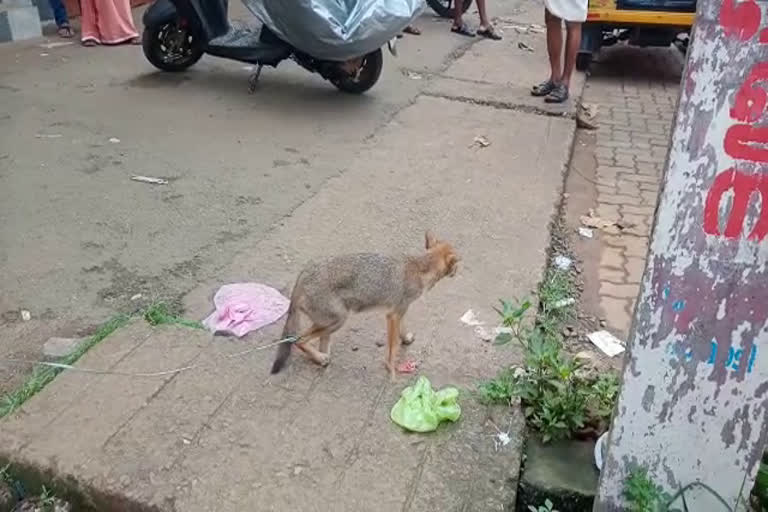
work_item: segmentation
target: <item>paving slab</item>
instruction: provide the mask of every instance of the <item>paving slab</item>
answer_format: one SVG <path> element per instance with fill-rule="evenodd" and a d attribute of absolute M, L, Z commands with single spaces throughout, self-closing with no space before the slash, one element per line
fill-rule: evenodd
<path fill-rule="evenodd" d="M 507 30 L 503 41 L 481 41 L 469 48 L 464 58 L 458 59 L 431 81 L 425 92 L 431 95 L 461 99 L 465 101 L 540 113 L 549 115 L 574 117 L 576 100 L 580 99 L 585 83 L 585 75 L 576 71 L 572 77 L 571 90 L 571 98 L 563 104 L 548 104 L 541 98 L 530 96 L 531 86 L 547 79 L 550 73 L 543 34 L 518 34 L 513 30 Z M 522 48 L 534 48 L 533 52 Z"/>
<path fill-rule="evenodd" d="M 412 377 L 400 377 L 391 384 L 383 366 L 385 322 L 378 314 L 354 316 L 334 338 L 332 363 L 321 370 L 295 353 L 283 373 L 268 379 L 273 349 L 233 359 L 227 355 L 278 338 L 282 325 L 274 325 L 242 340 L 210 337 L 198 331 L 174 328 L 156 329 L 113 367 L 125 371 L 153 371 L 199 363 L 202 367 L 170 377 L 144 379 L 115 376 L 90 376 L 92 384 L 58 391 L 59 379 L 0 427 L 2 439 L 23 440 L 13 445 L 0 444 L 0 458 L 13 458 L 46 471 L 52 469 L 88 488 L 96 504 L 118 510 L 240 511 L 245 510 L 497 510 L 514 502 L 523 420 L 512 408 L 502 413 L 478 404 L 470 394 L 478 381 L 521 358 L 514 348 L 496 348 L 481 340 L 458 319 L 471 307 L 484 322 L 496 322 L 492 306 L 499 297 L 521 297 L 535 288 L 545 264 L 549 222 L 555 212 L 574 129 L 573 121 L 422 96 L 395 116 L 354 155 L 338 158 L 339 174 L 265 236 L 234 256 L 216 277 L 203 282 L 185 298 L 188 315 L 201 318 L 209 312 L 211 296 L 222 283 L 243 280 L 265 282 L 286 290 L 309 259 L 352 251 L 421 252 L 425 228 L 454 243 L 463 259 L 457 276 L 440 283 L 410 310 L 405 321 L 418 338 L 401 356 L 416 359 L 436 387 L 455 385 L 463 390 L 463 419 L 430 435 L 408 435 L 390 421 L 388 412 Z M 26 429 L 27 422 L 38 422 L 27 410 L 60 410 L 40 428 Z M 514 442 L 497 449 L 493 439 L 498 427 L 509 431 Z M 114 349 L 110 338 L 87 355 L 95 358 Z M 481 149 L 471 143 L 480 134 L 492 143 Z M 88 436 L 64 442 L 87 430 Z"/>

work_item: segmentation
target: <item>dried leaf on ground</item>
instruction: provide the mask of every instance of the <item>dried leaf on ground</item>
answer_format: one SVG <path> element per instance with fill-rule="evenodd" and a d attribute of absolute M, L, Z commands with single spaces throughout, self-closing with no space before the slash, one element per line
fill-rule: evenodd
<path fill-rule="evenodd" d="M 620 234 L 625 229 L 632 227 L 632 225 L 624 221 L 603 219 L 595 214 L 594 210 L 590 209 L 587 215 L 580 216 L 580 222 L 584 227 L 597 229 L 612 234 Z"/>

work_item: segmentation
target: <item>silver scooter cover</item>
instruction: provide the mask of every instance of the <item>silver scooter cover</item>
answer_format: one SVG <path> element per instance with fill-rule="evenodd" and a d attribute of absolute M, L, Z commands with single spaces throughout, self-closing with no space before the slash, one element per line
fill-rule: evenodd
<path fill-rule="evenodd" d="M 316 58 L 327 60 L 342 61 L 362 56 L 382 47 L 418 17 L 424 8 L 424 0 L 242 0 L 248 9 L 282 39 L 301 51 Z"/>

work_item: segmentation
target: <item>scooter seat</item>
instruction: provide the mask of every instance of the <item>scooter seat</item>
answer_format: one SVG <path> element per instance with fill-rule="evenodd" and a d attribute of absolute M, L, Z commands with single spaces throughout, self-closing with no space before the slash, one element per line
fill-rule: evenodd
<path fill-rule="evenodd" d="M 213 55 L 250 63 L 275 66 L 281 61 L 289 57 L 291 53 L 291 48 L 275 36 L 274 41 L 266 42 L 260 38 L 262 28 L 232 21 L 230 30 L 225 34 L 214 39 L 208 43 L 206 51 Z"/>
<path fill-rule="evenodd" d="M 259 45 L 260 27 L 256 27 L 251 25 L 235 21 L 232 21 L 228 32 L 209 41 L 208 45 L 215 47 L 251 47 Z"/>

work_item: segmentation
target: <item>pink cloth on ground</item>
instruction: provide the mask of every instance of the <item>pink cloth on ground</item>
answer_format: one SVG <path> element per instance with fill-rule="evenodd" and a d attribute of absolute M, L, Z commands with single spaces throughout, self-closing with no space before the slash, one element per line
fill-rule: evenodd
<path fill-rule="evenodd" d="M 81 38 L 82 42 L 93 41 L 102 44 L 118 44 L 127 42 L 139 36 L 135 27 L 131 10 L 130 0 L 81 0 Z"/>
<path fill-rule="evenodd" d="M 251 331 L 259 329 L 276 321 L 288 311 L 290 301 L 277 290 L 271 287 L 257 283 L 237 283 L 222 286 L 214 296 L 215 311 L 203 321 L 203 325 L 213 332 L 230 332 L 239 338 Z"/>

